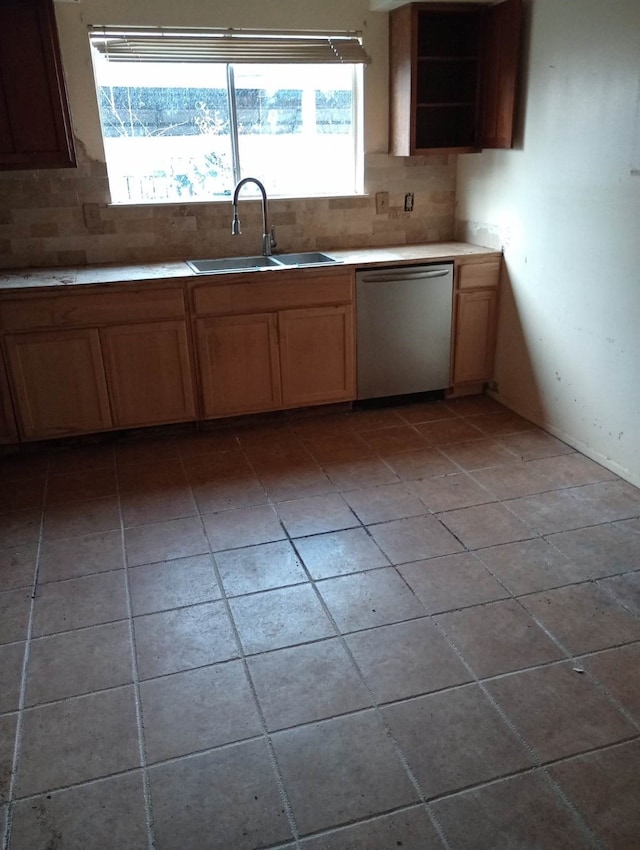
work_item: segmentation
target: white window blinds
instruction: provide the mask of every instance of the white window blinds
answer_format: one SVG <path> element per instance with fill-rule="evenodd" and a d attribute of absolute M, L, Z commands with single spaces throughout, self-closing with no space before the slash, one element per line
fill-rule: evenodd
<path fill-rule="evenodd" d="M 301 31 L 279 32 L 226 29 L 175 29 L 148 27 L 124 27 L 90 27 L 89 33 L 92 46 L 110 61 L 223 63 L 227 64 L 300 63 L 322 64 L 329 63 L 346 63 L 367 64 L 370 59 L 363 47 L 361 34 L 356 32 L 327 32 Z"/>

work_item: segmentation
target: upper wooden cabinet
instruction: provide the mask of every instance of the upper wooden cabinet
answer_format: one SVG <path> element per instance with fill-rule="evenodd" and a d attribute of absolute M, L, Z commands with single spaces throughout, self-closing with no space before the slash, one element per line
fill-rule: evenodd
<path fill-rule="evenodd" d="M 469 3 L 415 3 L 398 8 L 390 13 L 390 153 L 402 156 L 418 155 L 430 152 L 474 152 L 484 148 L 511 148 L 519 50 L 522 0 L 504 0 L 492 6 Z"/>
<path fill-rule="evenodd" d="M 0 0 L 0 170 L 74 167 L 76 163 L 71 123 L 65 87 L 52 0 Z"/>

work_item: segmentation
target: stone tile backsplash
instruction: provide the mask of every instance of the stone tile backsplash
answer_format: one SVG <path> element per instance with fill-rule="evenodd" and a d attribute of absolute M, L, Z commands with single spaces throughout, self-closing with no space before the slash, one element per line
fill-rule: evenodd
<path fill-rule="evenodd" d="M 199 257 L 216 257 L 261 253 L 261 211 L 259 201 L 241 200 L 242 236 L 231 238 L 231 202 L 109 206 L 110 196 L 105 163 L 89 159 L 78 142 L 78 169 L 0 172 L 0 268 L 51 267 L 109 263 L 143 263 Z M 269 200 L 270 223 L 275 225 L 279 251 L 324 250 L 451 240 L 454 233 L 455 157 L 440 156 L 405 158 L 370 153 L 365 159 L 365 196 Z M 389 214 L 375 214 L 375 192 L 389 191 Z M 87 225 L 82 207 L 87 203 L 98 204 L 97 222 Z M 414 212 L 403 212 L 404 194 L 414 192 Z"/>

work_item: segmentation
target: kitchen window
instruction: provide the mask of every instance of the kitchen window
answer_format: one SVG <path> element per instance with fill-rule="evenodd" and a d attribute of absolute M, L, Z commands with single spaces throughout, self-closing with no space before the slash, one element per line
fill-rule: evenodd
<path fill-rule="evenodd" d="M 238 180 L 249 175 L 261 179 L 271 197 L 296 197 L 354 194 L 363 192 L 361 115 L 363 66 L 368 60 L 358 33 L 291 33 L 279 35 L 232 30 L 161 30 L 154 28 L 119 29 L 108 27 L 89 29 L 110 190 L 113 204 L 206 201 L 228 198 Z"/>

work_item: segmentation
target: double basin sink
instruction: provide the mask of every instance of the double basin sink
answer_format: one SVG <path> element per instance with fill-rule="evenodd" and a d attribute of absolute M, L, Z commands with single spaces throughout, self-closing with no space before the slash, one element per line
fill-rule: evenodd
<path fill-rule="evenodd" d="M 187 264 L 195 274 L 212 274 L 239 271 L 249 271 L 266 268 L 315 266 L 336 264 L 340 261 L 320 252 L 304 252 L 266 256 L 255 256 L 197 260 L 188 260 Z"/>

